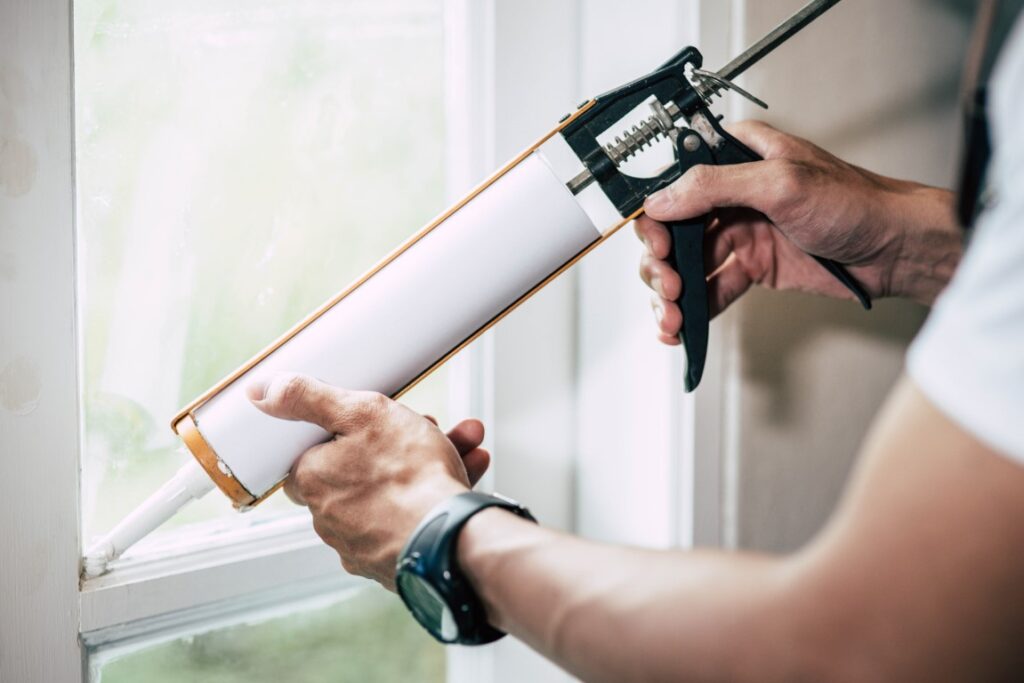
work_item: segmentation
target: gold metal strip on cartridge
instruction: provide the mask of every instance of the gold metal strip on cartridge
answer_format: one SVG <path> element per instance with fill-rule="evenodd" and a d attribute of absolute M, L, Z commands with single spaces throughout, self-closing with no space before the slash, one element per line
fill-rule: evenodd
<path fill-rule="evenodd" d="M 178 424 L 202 405 L 262 361 L 333 307 L 353 291 L 440 225 L 457 211 L 534 152 L 542 145 L 592 107 L 596 101 L 590 100 L 575 112 L 472 190 L 466 196 L 408 239 L 367 272 L 334 297 L 321 306 L 244 364 L 187 405 L 171 421 L 171 428 L 178 433 Z"/>
<path fill-rule="evenodd" d="M 586 247 L 568 261 L 562 266 L 498 314 L 415 379 L 396 393 L 394 398 L 398 398 L 413 388 L 420 382 L 516 309 L 535 294 L 574 265 L 588 254 L 606 241 L 620 229 L 641 215 L 645 209 L 641 207 L 632 214 L 601 234 L 599 238 Z"/>
<path fill-rule="evenodd" d="M 175 426 L 176 431 L 195 458 L 220 490 L 231 499 L 236 507 L 251 506 L 257 501 L 256 497 L 250 492 L 234 477 L 222 470 L 223 465 L 213 449 L 198 430 L 192 415 L 186 414 L 176 421 Z"/>

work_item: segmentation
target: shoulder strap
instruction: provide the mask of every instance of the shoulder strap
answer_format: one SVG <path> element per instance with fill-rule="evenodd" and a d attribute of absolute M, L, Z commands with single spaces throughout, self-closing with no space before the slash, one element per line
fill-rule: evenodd
<path fill-rule="evenodd" d="M 972 41 L 967 58 L 962 93 L 964 112 L 964 141 L 961 157 L 958 207 L 958 217 L 966 230 L 972 226 L 983 204 L 981 200 L 985 185 L 985 178 L 992 152 L 987 110 L 988 84 L 999 54 L 1015 23 L 1016 18 L 1024 6 L 1024 0 L 980 0 Z"/>

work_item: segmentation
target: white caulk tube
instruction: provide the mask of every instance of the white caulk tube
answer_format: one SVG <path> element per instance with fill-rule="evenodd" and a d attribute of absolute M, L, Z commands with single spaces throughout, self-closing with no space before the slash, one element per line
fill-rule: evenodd
<path fill-rule="evenodd" d="M 104 573 L 110 561 L 118 557 L 128 548 L 161 525 L 187 504 L 204 496 L 216 486 L 197 461 L 193 460 L 187 463 L 170 479 L 109 532 L 86 551 L 84 561 L 85 576 L 94 577 Z"/>
<path fill-rule="evenodd" d="M 231 479 L 231 496 L 237 505 L 250 505 L 275 488 L 301 453 L 330 436 L 319 427 L 308 423 L 275 419 L 259 411 L 246 396 L 245 387 L 276 372 L 300 372 L 341 387 L 396 395 L 539 283 L 601 236 L 566 186 L 539 155 L 534 152 L 308 324 L 183 417 L 175 427 L 198 457 L 216 453 L 216 468 L 206 465 L 216 479 Z M 197 435 L 205 443 L 196 454 Z"/>
<path fill-rule="evenodd" d="M 215 485 L 241 510 L 258 503 L 278 487 L 302 452 L 331 436 L 315 425 L 271 418 L 254 407 L 244 392 L 247 386 L 276 372 L 298 372 L 347 389 L 369 390 L 397 397 L 628 221 L 613 212 L 611 224 L 601 230 L 538 149 L 562 127 L 556 128 L 320 309 L 184 409 L 171 423 L 209 479 L 200 485 L 196 466 L 182 471 L 90 551 L 86 566 L 101 574 L 106 563 L 173 514 L 176 509 Z"/>

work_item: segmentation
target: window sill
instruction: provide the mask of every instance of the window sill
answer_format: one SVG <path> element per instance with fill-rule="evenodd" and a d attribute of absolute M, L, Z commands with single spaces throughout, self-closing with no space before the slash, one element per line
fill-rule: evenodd
<path fill-rule="evenodd" d="M 80 582 L 80 625 L 84 643 L 94 645 L 166 628 L 166 624 L 145 624 L 162 614 L 178 621 L 203 607 L 280 588 L 286 584 L 312 585 L 322 580 L 334 588 L 363 581 L 344 574 L 335 551 L 325 545 L 313 531 L 308 514 L 295 514 L 282 518 L 258 522 L 239 530 L 236 524 L 202 525 L 197 535 L 195 527 L 164 534 L 145 544 L 132 554 L 113 563 L 107 574 Z"/>

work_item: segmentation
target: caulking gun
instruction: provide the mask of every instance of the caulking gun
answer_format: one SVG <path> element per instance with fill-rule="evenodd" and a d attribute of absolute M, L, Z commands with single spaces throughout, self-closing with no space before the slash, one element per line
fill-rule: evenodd
<path fill-rule="evenodd" d="M 726 132 L 709 108 L 714 97 L 729 89 L 762 104 L 731 81 L 840 0 L 814 0 L 716 73 L 702 69 L 702 53 L 688 46 L 658 69 L 628 84 L 580 104 L 550 131 L 353 283 L 248 362 L 183 409 L 171 425 L 195 458 L 85 553 L 85 575 L 103 574 L 108 562 L 172 516 L 179 508 L 217 487 L 242 511 L 259 503 L 279 487 L 297 458 L 308 448 L 331 437 L 316 425 L 272 419 L 255 408 L 245 396 L 245 386 L 276 371 L 300 372 L 346 388 L 374 391 L 398 397 L 642 212 L 644 199 L 699 164 L 735 164 L 758 161 L 760 157 Z M 686 354 L 685 389 L 691 392 L 701 381 L 707 347 L 709 318 L 703 254 L 706 217 L 668 224 L 672 239 L 670 259 L 685 283 L 679 304 L 683 312 L 682 344 Z M 673 161 L 648 178 L 625 173 L 629 161 L 657 143 L 671 147 Z M 869 296 L 839 264 L 815 256 L 820 263 L 870 308 Z M 646 110 L 647 116 L 614 139 L 607 139 L 637 112 Z"/>

